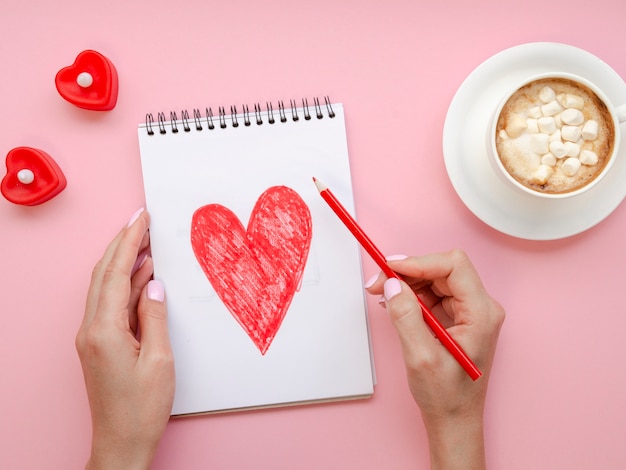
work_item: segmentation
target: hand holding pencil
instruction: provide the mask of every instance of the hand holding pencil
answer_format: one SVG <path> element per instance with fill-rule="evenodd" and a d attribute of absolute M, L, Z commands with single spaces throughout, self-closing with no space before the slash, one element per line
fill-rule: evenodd
<path fill-rule="evenodd" d="M 414 257 L 395 256 L 386 259 L 328 188 L 314 178 L 315 183 L 322 197 L 383 271 L 365 284 L 370 294 L 384 294 L 385 304 L 400 339 L 410 390 L 419 408 L 428 435 L 431 464 L 431 468 L 458 468 L 482 470 L 486 468 L 484 445 L 484 412 L 488 383 L 499 334 L 505 315 L 502 306 L 487 293 L 472 263 L 463 251 L 455 250 L 445 253 Z"/>
<path fill-rule="evenodd" d="M 483 416 L 489 378 L 501 326 L 505 316 L 504 310 L 487 292 L 467 255 L 458 249 L 448 252 L 416 257 L 391 256 L 388 265 L 401 276 L 402 281 L 379 274 L 366 283 L 367 292 L 374 295 L 384 295 L 386 309 L 398 333 L 407 373 L 409 388 L 420 410 L 429 439 L 432 468 L 485 469 L 484 450 Z M 447 332 L 459 343 L 482 371 L 480 380 L 470 381 L 452 357 L 433 336 L 423 319 L 421 306 L 416 300 L 418 296 L 446 328 Z"/>
<path fill-rule="evenodd" d="M 385 275 L 389 278 L 402 279 L 387 263 L 386 259 L 357 223 L 328 188 L 314 177 L 313 180 L 322 197 L 355 237 L 372 258 L 379 266 Z M 473 380 L 477 380 L 481 376 L 481 372 L 464 351 L 450 335 L 437 318 L 432 313 L 427 305 L 425 305 L 421 298 L 417 297 L 416 301 L 419 303 L 425 322 L 439 340 Z"/>

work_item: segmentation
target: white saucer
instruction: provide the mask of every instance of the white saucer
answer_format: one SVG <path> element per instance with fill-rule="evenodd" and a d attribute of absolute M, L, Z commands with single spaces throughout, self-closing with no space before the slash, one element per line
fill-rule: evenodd
<path fill-rule="evenodd" d="M 445 165 L 453 187 L 466 206 L 480 219 L 493 228 L 508 235 L 531 240 L 552 240 L 575 235 L 594 226 L 610 215 L 626 196 L 626 138 L 622 140 L 617 159 L 609 174 L 592 189 L 571 199 L 543 200 L 523 193 L 506 184 L 495 171 L 488 157 L 486 131 L 493 112 L 504 94 L 513 86 L 530 75 L 551 72 L 563 72 L 575 74 L 587 79 L 602 89 L 615 106 L 626 103 L 626 85 L 621 77 L 607 64 L 592 54 L 572 46 L 555 43 L 530 43 L 505 50 L 491 57 L 476 68 L 464 81 L 453 98 L 446 117 L 443 134 L 443 148 Z"/>

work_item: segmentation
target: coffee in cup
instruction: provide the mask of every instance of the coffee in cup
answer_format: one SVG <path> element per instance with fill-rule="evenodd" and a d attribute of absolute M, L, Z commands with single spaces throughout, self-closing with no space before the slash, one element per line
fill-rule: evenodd
<path fill-rule="evenodd" d="M 608 170 L 614 159 L 619 141 L 619 129 L 616 115 L 605 96 L 591 84 L 578 77 L 562 74 L 534 78 L 512 91 L 499 107 L 494 118 L 495 127 L 490 130 L 494 154 L 499 167 L 511 181 L 526 192 L 547 197 L 563 197 L 580 193 L 595 184 Z"/>

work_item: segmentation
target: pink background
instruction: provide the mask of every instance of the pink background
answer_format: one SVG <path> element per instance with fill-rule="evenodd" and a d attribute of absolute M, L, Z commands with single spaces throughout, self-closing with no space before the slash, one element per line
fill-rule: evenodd
<path fill-rule="evenodd" d="M 21 144 L 44 149 L 56 159 L 68 178 L 68 189 L 43 206 L 25 208 L 0 199 L 0 284 L 1 288 L 0 367 L 0 468 L 82 468 L 89 452 L 90 418 L 80 367 L 73 345 L 92 268 L 115 233 L 144 202 L 136 130 L 145 113 L 328 95 L 345 106 L 357 210 L 361 223 L 386 254 L 415 254 L 461 247 L 471 255 L 491 293 L 505 305 L 508 315 L 501 337 L 486 410 L 487 457 L 491 469 L 626 469 L 625 424 L 626 368 L 622 343 L 626 320 L 623 314 L 626 208 L 623 203 L 602 223 L 579 235 L 556 241 L 526 241 L 498 233 L 473 216 L 454 192 L 444 168 L 441 140 L 445 114 L 456 89 L 474 68 L 498 51 L 523 43 L 542 41 L 564 42 L 592 52 L 626 77 L 626 55 L 618 31 L 623 31 L 624 5 L 622 0 L 505 2 L 492 0 L 435 2 L 396 0 L 241 1 L 32 1 L 4 2 L 0 16 L 1 154 Z M 271 469 L 424 468 L 428 465 L 427 443 L 418 411 L 407 390 L 396 333 L 374 299 L 368 299 L 378 383 L 371 400 L 175 420 L 170 423 L 153 465 L 154 469 Z M 61 99 L 54 88 L 55 73 L 88 47 L 102 52 L 116 64 L 121 79 L 117 108 L 104 114 L 80 110 Z M 369 259 L 363 260 L 366 280 L 378 270 Z"/>

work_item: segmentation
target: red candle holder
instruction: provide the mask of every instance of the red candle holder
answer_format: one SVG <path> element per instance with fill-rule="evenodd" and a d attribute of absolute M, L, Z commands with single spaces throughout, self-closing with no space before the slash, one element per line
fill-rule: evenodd
<path fill-rule="evenodd" d="M 9 201 L 16 204 L 30 206 L 42 204 L 57 195 L 66 187 L 67 181 L 62 171 L 56 162 L 48 154 L 41 150 L 28 147 L 18 147 L 13 149 L 7 154 L 6 161 L 7 173 L 0 184 L 0 190 L 3 196 Z"/>
<path fill-rule="evenodd" d="M 79 54 L 73 64 L 60 70 L 55 77 L 55 84 L 59 93 L 64 99 L 78 107 L 85 109 L 99 111 L 105 111 L 113 109 L 116 104 L 118 93 L 118 79 L 117 72 L 112 62 L 103 55 L 93 50 L 85 50 Z"/>

